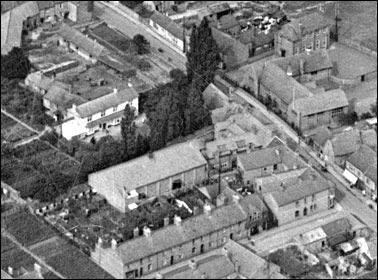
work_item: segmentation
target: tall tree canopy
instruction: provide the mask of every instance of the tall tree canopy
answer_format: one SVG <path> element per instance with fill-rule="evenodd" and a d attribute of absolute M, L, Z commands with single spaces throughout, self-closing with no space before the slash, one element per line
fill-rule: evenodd
<path fill-rule="evenodd" d="M 29 72 L 31 68 L 31 64 L 28 58 L 22 49 L 18 48 L 19 47 L 15 47 L 6 55 L 1 55 L 1 77 L 11 79 L 25 79 Z"/>
<path fill-rule="evenodd" d="M 198 28 L 194 24 L 192 31 L 190 42 L 190 49 L 187 54 L 187 60 L 188 58 L 187 67 L 188 78 L 191 82 L 196 75 L 198 79 L 201 76 L 201 80 L 196 80 L 200 83 L 199 86 L 199 90 L 203 91 L 207 86 L 207 85 L 213 81 L 215 74 L 215 72 L 218 67 L 220 60 L 219 53 L 219 49 L 214 38 L 213 39 L 212 32 L 208 21 L 205 17 Z"/>

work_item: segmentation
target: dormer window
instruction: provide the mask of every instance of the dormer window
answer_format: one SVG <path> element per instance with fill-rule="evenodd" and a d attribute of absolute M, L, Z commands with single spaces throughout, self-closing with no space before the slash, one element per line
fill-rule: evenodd
<path fill-rule="evenodd" d="M 92 121 L 92 115 L 90 116 L 88 116 L 87 119 L 88 122 Z"/>
<path fill-rule="evenodd" d="M 101 117 L 104 117 L 106 113 L 105 109 L 104 111 L 101 112 Z"/>

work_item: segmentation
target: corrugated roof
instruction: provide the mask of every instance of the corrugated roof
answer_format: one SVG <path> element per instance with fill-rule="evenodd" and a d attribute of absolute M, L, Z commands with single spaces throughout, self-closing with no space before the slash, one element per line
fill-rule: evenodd
<path fill-rule="evenodd" d="M 157 24 L 166 30 L 171 34 L 177 38 L 183 41 L 184 41 L 183 36 L 183 30 L 179 25 L 169 18 L 165 16 L 159 12 L 155 11 L 151 16 L 150 19 Z"/>
<path fill-rule="evenodd" d="M 104 55 L 106 49 L 101 45 L 95 41 L 91 39 L 79 31 L 71 27 L 64 23 L 63 23 L 59 31 L 58 30 L 58 34 L 66 40 L 73 43 L 95 57 L 99 57 L 100 55 Z"/>
<path fill-rule="evenodd" d="M 123 190 L 124 187 L 128 190 L 132 190 L 155 182 L 192 169 L 206 165 L 207 162 L 194 142 L 189 142 L 170 146 L 168 147 L 154 152 L 152 158 L 146 155 L 106 169 L 93 173 L 88 176 L 89 184 L 99 178 L 103 181 L 108 181 L 108 187 L 112 187 L 119 190 Z"/>
<path fill-rule="evenodd" d="M 213 209 L 210 215 L 203 214 L 183 220 L 181 226 L 177 226 L 173 224 L 154 231 L 153 230 L 150 239 L 143 236 L 127 241 L 119 245 L 117 252 L 121 258 L 124 264 L 127 264 L 143 258 L 182 244 L 194 239 L 201 237 L 246 220 L 247 219 L 247 215 L 239 205 L 232 203 Z"/>
<path fill-rule="evenodd" d="M 127 101 L 131 101 L 139 96 L 137 92 L 136 92 L 134 88 L 125 88 L 125 89 L 105 95 L 76 107 L 76 111 L 78 115 L 82 118 L 84 118 L 113 107 Z"/>
<path fill-rule="evenodd" d="M 302 117 L 304 116 L 318 113 L 349 106 L 349 104 L 344 91 L 341 89 L 336 89 L 316 94 L 312 96 L 305 98 L 295 99 L 295 111 L 301 112 Z M 293 103 L 290 107 L 293 108 Z"/>
<path fill-rule="evenodd" d="M 288 105 L 292 102 L 293 98 L 293 92 L 295 89 L 295 98 L 296 100 L 301 98 L 310 96 L 312 95 L 309 90 L 300 84 L 294 79 L 288 76 L 285 71 L 284 71 L 278 66 L 272 62 L 268 62 L 264 68 L 261 80 L 261 84 L 274 94 L 276 96 L 284 101 Z"/>

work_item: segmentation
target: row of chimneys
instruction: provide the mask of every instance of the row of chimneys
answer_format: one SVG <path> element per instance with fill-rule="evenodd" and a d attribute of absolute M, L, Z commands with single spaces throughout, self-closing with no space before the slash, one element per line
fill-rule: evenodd
<path fill-rule="evenodd" d="M 206 201 L 203 207 L 204 214 L 210 216 L 212 211 L 212 207 L 208 201 Z M 150 238 L 152 233 L 150 228 L 148 226 L 144 226 L 143 230 L 143 234 L 146 238 Z M 173 219 L 173 224 L 177 226 L 181 226 L 182 224 L 182 220 L 180 216 L 176 215 L 175 215 Z M 114 251 L 118 247 L 118 243 L 115 239 L 111 239 L 111 247 Z M 140 231 L 138 227 L 135 227 L 133 231 L 133 237 L 135 238 L 139 236 L 140 235 Z M 233 200 L 235 203 L 239 203 L 240 199 L 241 198 L 237 195 L 233 195 Z M 164 226 L 168 226 L 170 221 L 169 217 L 165 217 L 164 220 Z M 99 237 L 98 242 L 98 246 L 101 247 L 103 246 L 103 241 L 101 237 Z"/>

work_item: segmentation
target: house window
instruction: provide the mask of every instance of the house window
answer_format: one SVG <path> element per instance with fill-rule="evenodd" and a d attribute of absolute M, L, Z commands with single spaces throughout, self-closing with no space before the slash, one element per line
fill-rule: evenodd
<path fill-rule="evenodd" d="M 88 116 L 87 119 L 88 122 L 92 121 L 92 115 L 90 116 Z"/>
<path fill-rule="evenodd" d="M 319 49 L 320 47 L 320 40 L 316 40 L 316 49 Z"/>
<path fill-rule="evenodd" d="M 327 43 L 327 37 L 324 37 L 322 41 L 322 47 L 326 47 Z"/>
<path fill-rule="evenodd" d="M 251 184 L 250 183 L 249 179 L 248 181 L 247 179 L 247 185 Z"/>
<path fill-rule="evenodd" d="M 295 211 L 295 216 L 296 218 L 299 217 L 299 210 Z"/>
<path fill-rule="evenodd" d="M 299 207 L 299 201 L 296 201 L 295 206 L 298 207 Z"/>
<path fill-rule="evenodd" d="M 324 28 L 323 32 L 326 33 L 328 32 L 328 27 Z"/>
<path fill-rule="evenodd" d="M 192 249 L 192 254 L 195 254 L 196 252 L 196 248 L 194 246 Z"/>
<path fill-rule="evenodd" d="M 303 43 L 302 49 L 302 53 L 305 52 L 306 47 Z"/>
<path fill-rule="evenodd" d="M 263 170 L 266 171 L 267 169 L 267 167 L 264 167 Z"/>
<path fill-rule="evenodd" d="M 101 117 L 104 117 L 106 113 L 106 111 L 102 111 L 101 113 Z"/>
<path fill-rule="evenodd" d="M 114 107 L 113 108 L 113 112 L 117 112 L 117 106 L 116 106 Z"/>
<path fill-rule="evenodd" d="M 332 118 L 339 116 L 343 114 L 343 108 L 338 108 L 333 110 L 332 109 L 331 114 Z"/>
<path fill-rule="evenodd" d="M 274 164 L 273 166 L 273 170 L 277 170 L 277 166 L 278 168 L 277 164 Z"/>
<path fill-rule="evenodd" d="M 316 36 L 319 36 L 321 34 L 321 30 L 317 30 L 316 32 L 315 30 Z"/>
<path fill-rule="evenodd" d="M 151 270 L 152 268 L 152 264 L 148 264 L 148 270 Z"/>
<path fill-rule="evenodd" d="M 59 4 L 59 8 L 62 9 L 63 8 L 63 4 Z"/>
<path fill-rule="evenodd" d="M 312 77 L 313 76 L 317 75 L 318 72 L 316 71 L 312 71 L 314 72 L 311 72 Z"/>

